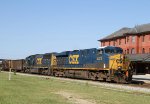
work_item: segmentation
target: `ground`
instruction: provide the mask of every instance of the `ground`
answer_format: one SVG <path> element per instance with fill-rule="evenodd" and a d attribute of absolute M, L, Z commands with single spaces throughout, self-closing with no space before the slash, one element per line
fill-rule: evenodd
<path fill-rule="evenodd" d="M 98 86 L 95 86 L 88 83 L 71 82 L 71 81 L 57 79 L 55 78 L 46 78 L 29 76 L 13 75 L 12 73 L 12 78 L 9 82 L 8 77 L 8 73 L 0 73 L 0 104 L 150 104 L 150 94 L 148 93 L 144 93 L 128 91 L 123 91 L 110 89 Z"/>

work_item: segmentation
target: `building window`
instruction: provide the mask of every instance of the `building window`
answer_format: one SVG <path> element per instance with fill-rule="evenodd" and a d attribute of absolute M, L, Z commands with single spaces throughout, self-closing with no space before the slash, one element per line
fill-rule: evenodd
<path fill-rule="evenodd" d="M 146 41 L 145 40 L 145 35 L 143 35 L 142 38 L 142 42 Z"/>
<path fill-rule="evenodd" d="M 125 41 L 125 45 L 126 43 L 126 38 L 124 39 Z"/>
<path fill-rule="evenodd" d="M 133 47 L 131 50 L 131 54 L 135 54 L 135 49 Z"/>
<path fill-rule="evenodd" d="M 127 54 L 129 54 L 129 49 L 127 49 Z"/>
<path fill-rule="evenodd" d="M 125 49 L 125 53 L 126 55 L 126 51 Z"/>
<path fill-rule="evenodd" d="M 121 39 L 119 39 L 119 45 L 121 45 Z"/>
<path fill-rule="evenodd" d="M 127 42 L 129 42 L 129 36 L 127 36 Z"/>
<path fill-rule="evenodd" d="M 109 42 L 109 47 L 110 45 L 110 40 Z"/>
<path fill-rule="evenodd" d="M 135 43 L 135 36 L 132 36 L 132 43 Z"/>
<path fill-rule="evenodd" d="M 103 42 L 103 46 L 105 46 L 105 42 Z"/>
<path fill-rule="evenodd" d="M 113 41 L 113 46 L 115 46 L 115 41 Z"/>
<path fill-rule="evenodd" d="M 142 51 L 142 53 L 145 53 L 145 48 L 143 48 Z"/>

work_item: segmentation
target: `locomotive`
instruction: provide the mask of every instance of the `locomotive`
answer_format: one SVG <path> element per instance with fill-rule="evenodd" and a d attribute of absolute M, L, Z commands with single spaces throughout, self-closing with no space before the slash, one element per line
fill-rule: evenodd
<path fill-rule="evenodd" d="M 131 81 L 132 79 L 132 69 L 131 64 L 127 57 L 123 54 L 123 50 L 121 48 L 112 46 L 105 46 L 105 47 L 86 49 L 81 50 L 67 51 L 59 53 L 54 53 L 40 54 L 28 56 L 25 60 L 24 68 L 24 72 L 31 73 L 35 73 L 49 75 L 60 77 L 80 78 L 83 79 L 99 80 L 112 81 L 119 83 L 127 83 Z"/>
<path fill-rule="evenodd" d="M 24 65 L 23 72 L 28 73 L 33 73 L 45 75 L 50 75 L 51 73 L 50 74 L 51 69 L 50 69 L 53 63 L 52 58 L 52 56 L 56 53 L 47 53 L 45 54 L 41 54 L 31 55 L 27 57 L 26 57 Z"/>

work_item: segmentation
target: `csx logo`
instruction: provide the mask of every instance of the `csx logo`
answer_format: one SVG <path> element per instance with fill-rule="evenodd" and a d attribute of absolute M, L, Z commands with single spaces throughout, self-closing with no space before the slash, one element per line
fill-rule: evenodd
<path fill-rule="evenodd" d="M 42 58 L 37 58 L 37 64 L 42 64 Z"/>
<path fill-rule="evenodd" d="M 79 59 L 79 55 L 70 55 L 69 58 L 69 64 L 79 64 L 78 57 Z"/>

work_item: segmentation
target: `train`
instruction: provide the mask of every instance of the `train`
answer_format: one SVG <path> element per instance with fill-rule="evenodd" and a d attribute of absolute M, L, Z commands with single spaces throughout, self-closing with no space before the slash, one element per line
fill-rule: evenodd
<path fill-rule="evenodd" d="M 19 63 L 21 67 L 20 66 L 20 70 L 18 69 L 15 71 L 20 71 L 26 73 L 35 73 L 45 75 L 49 75 L 59 77 L 64 77 L 73 78 L 86 79 L 104 81 L 114 82 L 121 83 L 130 83 L 132 80 L 133 71 L 131 63 L 129 59 L 126 55 L 123 54 L 123 50 L 119 47 L 111 46 L 104 46 L 106 47 L 94 48 L 77 50 L 60 52 L 61 53 L 52 52 L 54 53 L 39 54 L 31 55 L 27 57 Z"/>

